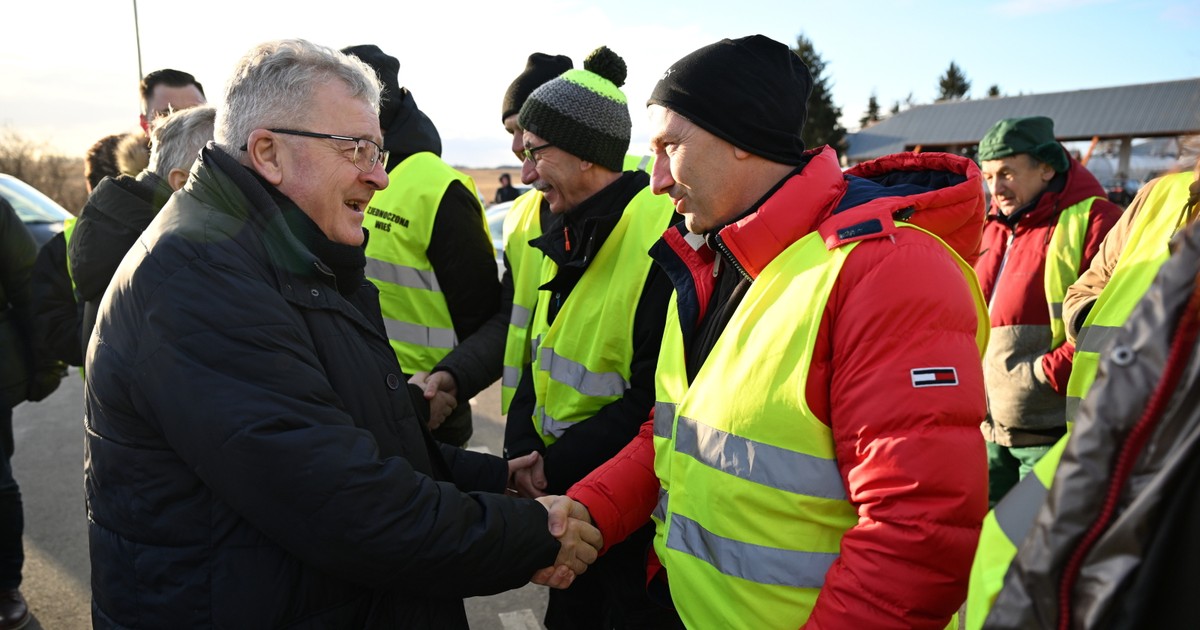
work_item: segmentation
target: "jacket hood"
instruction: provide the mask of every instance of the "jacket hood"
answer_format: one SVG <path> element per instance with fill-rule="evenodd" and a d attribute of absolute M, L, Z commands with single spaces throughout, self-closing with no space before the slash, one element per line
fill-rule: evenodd
<path fill-rule="evenodd" d="M 985 219 L 984 184 L 978 164 L 966 157 L 945 153 L 917 153 L 907 152 L 886 156 L 857 165 L 845 172 L 850 184 L 847 200 L 861 194 L 868 200 L 856 206 L 853 211 L 871 214 L 883 211 L 935 234 L 969 264 L 977 258 Z"/>
<path fill-rule="evenodd" d="M 381 125 L 384 129 L 384 146 L 390 153 L 386 170 L 390 172 L 393 168 L 407 157 L 420 152 L 431 152 L 440 157 L 442 152 L 442 144 L 438 130 L 429 117 L 417 107 L 411 92 L 405 88 L 400 88 L 398 94 L 389 97 L 388 109 L 381 114 Z"/>
<path fill-rule="evenodd" d="M 979 168 L 973 161 L 964 157 L 942 153 L 903 153 L 891 155 L 860 164 L 842 174 L 834 151 L 827 146 L 807 152 L 812 157 L 799 173 L 794 174 L 754 213 L 722 230 L 719 237 L 753 278 L 784 249 L 815 229 L 819 230 L 829 248 L 860 238 L 885 235 L 895 229 L 894 220 L 905 220 L 937 235 L 969 263 L 977 257 L 984 221 L 984 195 Z"/>

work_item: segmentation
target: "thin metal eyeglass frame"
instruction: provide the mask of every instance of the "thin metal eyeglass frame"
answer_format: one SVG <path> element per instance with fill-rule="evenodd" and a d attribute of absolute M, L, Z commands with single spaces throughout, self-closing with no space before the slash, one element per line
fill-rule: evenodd
<path fill-rule="evenodd" d="M 341 135 L 328 134 L 281 128 L 270 128 L 267 130 L 276 133 L 321 139 L 331 139 L 355 142 L 355 153 L 351 161 L 361 172 L 368 173 L 372 171 L 377 163 L 382 163 L 386 166 L 390 152 L 382 148 L 379 144 L 368 138 L 353 137 Z M 358 156 L 363 142 L 367 142 L 375 146 L 377 150 L 375 158 L 370 164 L 368 168 L 363 168 L 359 163 Z"/>

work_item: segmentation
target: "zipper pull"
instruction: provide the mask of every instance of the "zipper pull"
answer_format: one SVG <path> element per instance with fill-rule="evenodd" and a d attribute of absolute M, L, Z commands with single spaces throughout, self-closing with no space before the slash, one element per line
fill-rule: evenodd
<path fill-rule="evenodd" d="M 714 260 L 713 267 L 712 276 L 715 278 L 719 276 L 720 270 L 720 263 L 723 257 L 720 252 L 715 252 L 716 255 Z"/>
<path fill-rule="evenodd" d="M 570 253 L 571 249 L 571 244 L 569 236 L 569 232 L 568 228 L 564 224 L 563 230 L 565 245 L 565 251 Z"/>

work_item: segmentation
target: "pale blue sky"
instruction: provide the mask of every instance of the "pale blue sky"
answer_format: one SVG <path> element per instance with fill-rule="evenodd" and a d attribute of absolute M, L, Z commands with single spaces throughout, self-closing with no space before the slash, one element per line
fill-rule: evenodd
<path fill-rule="evenodd" d="M 972 82 L 971 97 L 982 97 L 994 83 L 1006 94 L 1039 93 L 1200 77 L 1200 4 L 1192 0 L 1072 0 L 924 1 L 692 0 L 687 2 L 542 0 L 504 5 L 493 0 L 354 2 L 215 0 L 187 3 L 176 0 L 139 0 L 143 71 L 172 67 L 195 73 L 214 102 L 237 58 L 256 43 L 274 38 L 303 37 L 335 48 L 372 42 L 401 60 L 400 79 L 441 130 L 448 162 L 476 168 L 514 164 L 499 118 L 500 97 L 532 51 L 567 54 L 579 65 L 595 46 L 607 45 L 625 58 L 631 72 L 624 90 L 630 100 L 635 151 L 647 136 L 644 103 L 656 79 L 676 58 L 718 39 L 760 33 L 791 45 L 802 32 L 825 60 L 836 104 L 843 108 L 843 123 L 853 131 L 873 92 L 884 110 L 911 95 L 918 104 L 933 100 L 938 80 L 953 59 Z M 44 1 L 5 6 L 5 34 L 0 40 L 0 129 L 8 128 L 63 153 L 80 155 L 102 135 L 136 129 L 138 104 L 132 0 Z"/>

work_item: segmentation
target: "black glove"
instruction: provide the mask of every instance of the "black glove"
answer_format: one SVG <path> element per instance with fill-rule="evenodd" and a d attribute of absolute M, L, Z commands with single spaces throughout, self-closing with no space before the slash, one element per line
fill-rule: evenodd
<path fill-rule="evenodd" d="M 56 390 L 62 379 L 67 373 L 67 365 L 60 361 L 55 361 L 44 366 L 39 366 L 34 372 L 30 379 L 26 399 L 31 402 L 37 402 L 43 400 Z"/>

